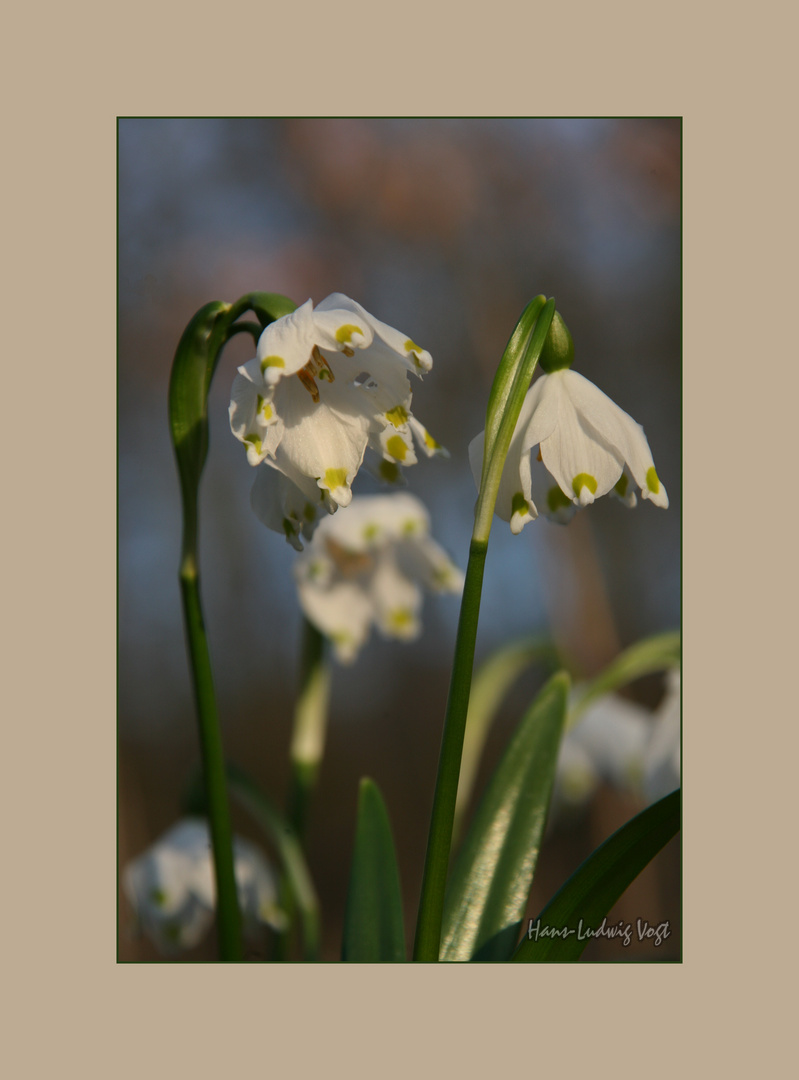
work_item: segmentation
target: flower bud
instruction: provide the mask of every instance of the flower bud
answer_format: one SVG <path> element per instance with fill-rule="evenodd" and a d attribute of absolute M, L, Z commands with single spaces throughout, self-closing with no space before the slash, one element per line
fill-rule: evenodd
<path fill-rule="evenodd" d="M 539 363 L 545 373 L 550 374 L 555 371 L 570 368 L 574 358 L 574 347 L 571 335 L 560 314 L 556 311 L 553 317 L 551 325 L 540 356 Z"/>

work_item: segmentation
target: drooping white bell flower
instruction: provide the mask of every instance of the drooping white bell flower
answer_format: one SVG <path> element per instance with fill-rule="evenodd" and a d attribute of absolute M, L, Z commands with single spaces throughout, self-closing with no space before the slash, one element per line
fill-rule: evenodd
<path fill-rule="evenodd" d="M 412 640 L 421 632 L 420 612 L 423 600 L 422 586 L 436 592 L 461 592 L 464 576 L 446 553 L 429 535 L 430 521 L 423 503 L 407 492 L 386 495 L 356 496 L 346 511 L 320 522 L 311 542 L 296 562 L 294 571 L 301 605 L 307 618 L 331 641 L 339 662 L 352 663 L 369 636 L 373 623 L 385 637 Z"/>
<path fill-rule="evenodd" d="M 577 805 L 585 802 L 602 780 L 618 790 L 633 794 L 639 794 L 644 771 L 645 754 L 651 732 L 651 713 L 645 708 L 610 693 L 590 705 L 574 726 L 567 731 L 562 741 L 556 775 L 556 791 L 563 802 Z"/>
<path fill-rule="evenodd" d="M 229 413 L 232 432 L 246 447 L 248 461 L 254 466 L 266 461 L 302 493 L 304 503 L 298 514 L 293 489 L 285 517 L 295 524 L 314 521 L 321 511 L 348 505 L 352 496 L 351 485 L 369 447 L 381 458 L 380 472 L 389 482 L 397 479 L 400 466 L 416 464 L 416 445 L 428 456 L 444 450 L 412 415 L 409 372 L 420 376 L 432 368 L 432 356 L 402 333 L 376 319 L 349 297 L 335 292 L 314 308 L 311 300 L 266 327 L 258 341 L 256 357 L 239 368 L 233 384 Z M 286 488 L 279 495 L 285 504 Z"/>
<path fill-rule="evenodd" d="M 663 700 L 654 714 L 654 722 L 644 758 L 643 792 L 648 802 L 654 802 L 679 787 L 681 782 L 681 674 L 679 668 L 672 668 L 667 675 L 667 688 Z"/>
<path fill-rule="evenodd" d="M 186 818 L 177 823 L 150 848 L 126 866 L 123 875 L 123 886 L 140 926 L 162 952 L 169 954 L 194 947 L 206 936 L 213 922 L 216 897 L 210 835 L 207 820 L 200 818 Z M 260 850 L 245 839 L 234 837 L 234 868 L 244 932 L 253 935 L 264 923 L 280 929 L 285 925 L 285 914 L 277 907 L 277 891 L 274 875 Z"/>
<path fill-rule="evenodd" d="M 495 513 L 510 523 L 512 532 L 517 533 L 541 512 L 554 521 L 566 523 L 578 508 L 586 506 L 610 492 L 631 508 L 637 503 L 631 480 L 639 487 L 642 496 L 661 508 L 669 507 L 666 491 L 658 476 L 643 428 L 590 381 L 570 369 L 574 351 L 570 333 L 556 311 L 540 362 L 543 373 L 528 390 L 511 440 L 498 491 Z M 484 448 L 484 431 L 471 442 L 468 454 L 478 488 L 481 480 Z"/>
<path fill-rule="evenodd" d="M 602 782 L 650 804 L 680 786 L 680 670 L 676 668 L 667 672 L 666 694 L 654 712 L 612 693 L 596 700 L 564 735 L 559 752 L 553 798 L 554 808 L 583 806 Z"/>

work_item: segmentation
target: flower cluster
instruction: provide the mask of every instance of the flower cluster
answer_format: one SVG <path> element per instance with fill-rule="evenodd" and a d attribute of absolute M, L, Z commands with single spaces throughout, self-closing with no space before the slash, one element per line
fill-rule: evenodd
<path fill-rule="evenodd" d="M 580 507 L 586 506 L 609 492 L 632 508 L 637 501 L 631 480 L 640 488 L 642 497 L 665 509 L 669 505 L 666 490 L 658 477 L 643 428 L 590 381 L 566 367 L 540 376 L 528 390 L 513 434 L 502 475 L 495 510 L 498 516 L 509 522 L 513 533 L 519 533 L 527 522 L 537 517 L 540 509 L 550 520 L 566 524 Z M 479 488 L 483 462 L 484 431 L 471 442 L 468 452 L 473 473 Z M 533 460 L 532 450 L 539 448 Z"/>
<path fill-rule="evenodd" d="M 126 866 L 123 875 L 123 886 L 140 926 L 162 952 L 169 954 L 194 947 L 205 937 L 213 922 L 215 905 L 215 883 L 208 824 L 202 818 L 185 818 L 168 831 L 152 847 Z M 234 840 L 234 869 L 245 933 L 252 937 L 264 923 L 281 930 L 285 923 L 284 913 L 278 908 L 276 884 L 272 871 L 258 847 L 237 836 Z"/>
<path fill-rule="evenodd" d="M 288 540 L 301 551 L 300 535 L 310 538 L 319 515 L 348 505 L 352 497 L 351 485 L 369 450 L 374 459 L 376 475 L 392 484 L 401 481 L 401 466 L 417 463 L 416 447 L 428 456 L 444 450 L 411 413 L 410 373 L 420 376 L 432 368 L 432 356 L 402 333 L 378 320 L 350 298 L 336 292 L 314 307 L 311 300 L 266 327 L 258 341 L 256 357 L 239 368 L 233 384 L 229 413 L 232 432 L 246 447 L 249 464 L 261 467 L 252 495 L 253 510 L 268 527 L 284 532 Z"/>
<path fill-rule="evenodd" d="M 602 781 L 650 804 L 679 787 L 681 762 L 680 747 L 681 714 L 680 669 L 674 668 L 667 673 L 666 693 L 655 713 L 611 693 L 595 702 L 565 735 L 560 748 L 553 801 L 557 805 L 579 806 L 586 802 Z"/>
<path fill-rule="evenodd" d="M 295 562 L 295 574 L 301 606 L 307 618 L 331 640 L 338 660 L 351 663 L 367 639 L 373 623 L 384 636 L 408 641 L 419 635 L 423 586 L 437 592 L 461 592 L 464 575 L 429 534 L 430 519 L 421 501 L 404 492 L 387 495 L 356 496 L 345 513 L 321 521 L 311 543 Z"/>

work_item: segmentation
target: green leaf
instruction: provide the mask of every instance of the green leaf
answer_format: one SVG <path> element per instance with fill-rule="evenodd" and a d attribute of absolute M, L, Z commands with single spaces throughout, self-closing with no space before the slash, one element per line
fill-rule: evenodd
<path fill-rule="evenodd" d="M 458 833 L 461 821 L 468 805 L 486 738 L 499 707 L 512 685 L 527 667 L 537 662 L 545 665 L 551 672 L 557 665 L 557 651 L 549 639 L 541 637 L 526 637 L 507 644 L 490 656 L 482 665 L 474 678 L 470 693 L 460 772 L 455 814 L 454 834 Z"/>
<path fill-rule="evenodd" d="M 678 665 L 681 661 L 681 639 L 678 631 L 664 633 L 639 641 L 619 654 L 604 671 L 587 685 L 572 708 L 569 720 L 570 727 L 592 702 L 645 675 Z"/>
<path fill-rule="evenodd" d="M 342 957 L 344 961 L 359 962 L 404 961 L 406 957 L 400 882 L 390 824 L 386 808 L 378 788 L 372 780 L 363 778 L 360 785 L 355 845 L 345 916 Z"/>
<path fill-rule="evenodd" d="M 628 886 L 680 828 L 680 790 L 676 790 L 639 814 L 616 832 L 587 858 L 541 912 L 538 938 L 526 936 L 512 957 L 513 961 L 534 962 L 577 961 L 590 939 L 587 935 L 580 939 L 588 927 L 595 931 Z M 571 931 L 566 937 L 540 936 L 544 927 Z"/>
<path fill-rule="evenodd" d="M 516 944 L 520 921 L 524 913 L 535 868 L 553 784 L 570 683 L 567 673 L 561 671 L 549 680 L 523 718 L 489 784 L 452 871 L 445 902 L 441 952 L 442 960 L 508 960 Z"/>

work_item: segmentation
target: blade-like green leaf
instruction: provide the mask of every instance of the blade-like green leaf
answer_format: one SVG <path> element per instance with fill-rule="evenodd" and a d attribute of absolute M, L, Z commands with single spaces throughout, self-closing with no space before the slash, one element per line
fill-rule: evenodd
<path fill-rule="evenodd" d="M 355 845 L 345 916 L 342 956 L 343 960 L 353 962 L 405 961 L 406 957 L 400 882 L 390 824 L 386 808 L 378 788 L 372 780 L 363 778 L 360 785 Z"/>
<path fill-rule="evenodd" d="M 442 960 L 508 960 L 517 942 L 519 924 L 525 910 L 544 827 L 554 778 L 569 689 L 569 677 L 561 671 L 546 684 L 522 720 L 488 786 L 454 866 L 445 899 L 441 954 Z"/>
<path fill-rule="evenodd" d="M 639 814 L 623 826 L 589 856 L 545 907 L 534 924 L 534 932 L 523 940 L 512 957 L 513 961 L 534 962 L 560 962 L 577 960 L 589 942 L 588 928 L 595 931 L 628 886 L 652 859 L 680 829 L 680 790 L 676 790 Z M 546 929 L 566 931 L 566 936 L 552 936 L 542 932 Z"/>
<path fill-rule="evenodd" d="M 485 741 L 499 706 L 512 685 L 525 669 L 536 662 L 545 666 L 551 673 L 558 665 L 558 652 L 549 639 L 542 637 L 526 637 L 507 644 L 490 656 L 483 664 L 473 679 L 469 701 L 458 788 L 453 836 L 457 835 L 471 795 Z"/>
<path fill-rule="evenodd" d="M 571 711 L 569 722 L 570 727 L 592 702 L 645 675 L 681 664 L 681 639 L 678 631 L 664 633 L 639 641 L 619 654 L 600 675 L 587 684 Z"/>

